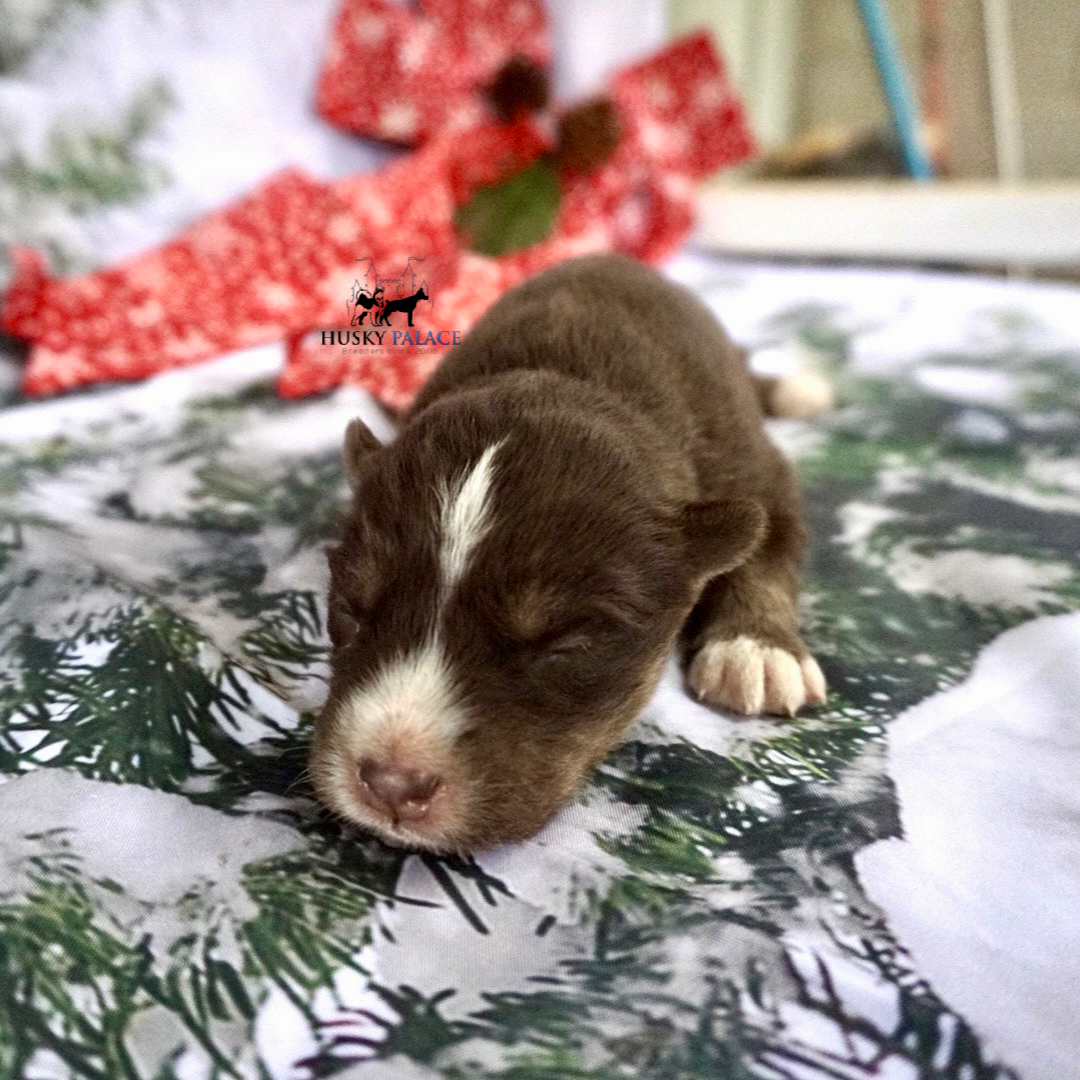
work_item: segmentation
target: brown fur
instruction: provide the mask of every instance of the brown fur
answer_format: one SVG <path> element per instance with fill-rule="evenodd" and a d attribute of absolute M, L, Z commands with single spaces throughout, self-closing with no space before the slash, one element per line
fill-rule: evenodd
<path fill-rule="evenodd" d="M 321 795 L 333 809 L 400 841 L 460 851 L 531 836 L 582 785 L 592 767 L 618 742 L 650 697 L 670 650 L 685 628 L 692 653 L 709 644 L 752 638 L 751 663 L 715 657 L 690 676 L 698 696 L 730 706 L 755 699 L 752 680 L 780 712 L 821 696 L 810 684 L 794 689 L 790 673 L 807 657 L 796 630 L 795 603 L 803 531 L 793 473 L 765 435 L 757 392 L 739 353 L 707 310 L 690 294 L 637 264 L 619 257 L 588 257 L 540 275 L 504 297 L 441 364 L 410 413 L 397 442 L 382 450 L 359 424 L 350 425 L 344 456 L 356 498 L 331 564 L 330 624 L 335 646 L 330 698 L 317 729 L 311 764 Z M 409 750 L 446 780 L 427 833 L 403 835 L 356 806 L 346 745 L 349 694 L 425 637 L 435 610 L 457 697 L 471 722 L 451 743 Z M 440 591 L 438 523 L 430 493 L 496 443 L 490 526 L 449 598 Z M 773 662 L 780 649 L 795 659 Z"/>

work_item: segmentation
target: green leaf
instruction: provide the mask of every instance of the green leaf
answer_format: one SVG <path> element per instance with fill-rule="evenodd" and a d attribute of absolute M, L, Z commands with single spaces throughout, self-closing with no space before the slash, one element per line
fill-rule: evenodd
<path fill-rule="evenodd" d="M 532 246 L 547 238 L 553 230 L 559 206 L 560 194 L 557 173 L 549 161 L 543 159 L 500 184 L 480 189 L 457 213 L 455 222 L 468 247 L 477 253 L 490 256 L 500 256 Z"/>

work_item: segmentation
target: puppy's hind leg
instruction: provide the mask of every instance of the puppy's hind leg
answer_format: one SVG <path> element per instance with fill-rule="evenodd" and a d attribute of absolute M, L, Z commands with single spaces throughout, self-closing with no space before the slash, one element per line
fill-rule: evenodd
<path fill-rule="evenodd" d="M 690 661 L 687 678 L 691 691 L 700 701 L 746 715 L 765 713 L 792 716 L 802 707 L 825 702 L 826 684 L 820 668 L 801 640 L 797 624 L 798 571 L 804 533 L 798 514 L 772 513 L 767 534 L 758 552 L 736 569 L 709 581 L 686 626 Z"/>

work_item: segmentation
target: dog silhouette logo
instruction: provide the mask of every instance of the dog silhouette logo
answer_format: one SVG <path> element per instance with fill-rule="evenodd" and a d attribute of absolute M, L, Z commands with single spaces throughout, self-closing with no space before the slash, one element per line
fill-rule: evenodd
<path fill-rule="evenodd" d="M 354 280 L 346 306 L 349 316 L 348 325 L 352 327 L 392 327 L 391 316 L 405 314 L 408 327 L 413 328 L 418 306 L 426 302 L 429 306 L 426 313 L 429 317 L 433 312 L 434 304 L 427 280 L 422 280 L 418 286 L 415 265 L 426 260 L 410 256 L 404 271 L 397 275 L 384 275 L 377 270 L 371 257 L 355 260 L 367 264 L 362 283 L 359 277 Z"/>
<path fill-rule="evenodd" d="M 391 326 L 390 315 L 398 313 L 406 313 L 409 327 L 414 327 L 413 315 L 418 304 L 422 301 L 430 301 L 430 298 L 422 285 L 416 292 L 409 296 L 386 302 L 381 309 L 381 316 L 378 325 Z"/>
<path fill-rule="evenodd" d="M 356 275 L 345 303 L 347 317 L 344 324 L 320 330 L 321 345 L 340 345 L 345 353 L 379 354 L 408 353 L 439 353 L 461 342 L 462 330 L 434 324 L 435 305 L 432 279 L 439 286 L 453 279 L 447 266 L 435 258 L 425 269 L 424 258 L 408 257 L 404 270 L 395 275 L 380 274 L 372 257 L 356 259 L 365 269 Z"/>
<path fill-rule="evenodd" d="M 348 306 L 351 316 L 349 326 L 362 326 L 366 317 L 373 311 L 371 325 L 375 325 L 375 321 L 384 303 L 384 290 L 382 286 L 377 286 L 370 292 L 355 281 L 352 288 L 351 300 Z"/>

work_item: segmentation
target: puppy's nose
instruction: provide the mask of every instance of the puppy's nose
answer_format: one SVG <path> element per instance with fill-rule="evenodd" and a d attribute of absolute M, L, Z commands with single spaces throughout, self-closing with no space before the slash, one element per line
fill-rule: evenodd
<path fill-rule="evenodd" d="M 359 766 L 359 773 L 362 784 L 380 806 L 391 814 L 395 819 L 417 819 L 423 817 L 429 809 L 430 802 L 441 782 L 437 775 L 383 763 L 373 759 L 363 759 Z"/>

